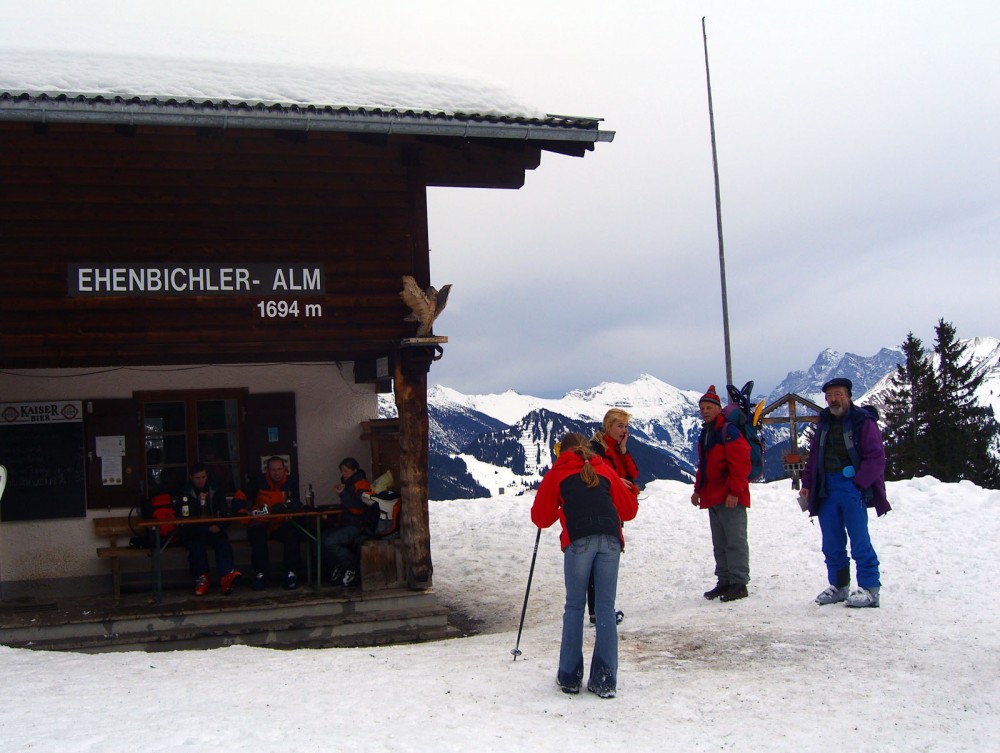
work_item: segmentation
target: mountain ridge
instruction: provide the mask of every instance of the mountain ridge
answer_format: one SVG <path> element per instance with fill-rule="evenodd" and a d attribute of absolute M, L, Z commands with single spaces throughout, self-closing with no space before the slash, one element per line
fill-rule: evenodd
<path fill-rule="evenodd" d="M 704 391 L 679 389 L 645 372 L 631 383 L 603 382 L 595 387 L 571 389 L 560 398 L 540 398 L 508 390 L 498 394 L 468 395 L 438 384 L 428 388 L 430 495 L 435 500 L 518 494 L 535 487 L 552 463 L 552 445 L 566 431 L 578 431 L 589 437 L 599 426 L 606 411 L 614 406 L 631 413 L 629 447 L 639 466 L 641 485 L 653 479 L 692 480 L 697 460 L 697 440 L 701 425 L 697 403 Z M 754 399 L 769 404 L 791 392 L 823 406 L 822 384 L 833 376 L 845 376 L 853 381 L 856 402 L 876 401 L 904 356 L 899 349 L 884 348 L 869 357 L 826 348 L 807 369 L 791 372 L 766 396 L 758 395 Z M 1000 340 L 992 337 L 976 337 L 961 341 L 979 370 L 988 372 L 976 399 L 1000 413 Z M 764 427 L 767 446 L 765 474 L 771 480 L 783 477 L 782 455 L 788 446 L 788 430 L 781 427 Z M 379 395 L 379 417 L 396 415 L 392 395 Z"/>

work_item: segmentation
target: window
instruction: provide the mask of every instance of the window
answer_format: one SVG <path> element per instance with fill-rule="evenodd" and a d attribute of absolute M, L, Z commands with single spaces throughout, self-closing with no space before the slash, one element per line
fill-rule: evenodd
<path fill-rule="evenodd" d="M 245 457 L 243 416 L 246 390 L 205 390 L 207 391 L 139 392 L 135 396 L 140 405 L 145 493 L 150 496 L 162 492 L 177 493 L 187 481 L 190 466 L 202 461 L 208 467 L 210 482 L 221 492 L 232 492 L 241 487 L 240 481 L 244 476 L 243 462 Z"/>

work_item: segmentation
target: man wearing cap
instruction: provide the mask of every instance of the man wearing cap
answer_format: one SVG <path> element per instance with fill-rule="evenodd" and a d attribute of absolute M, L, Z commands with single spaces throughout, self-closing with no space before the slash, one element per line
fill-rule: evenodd
<path fill-rule="evenodd" d="M 693 506 L 708 509 L 716 568 L 717 583 L 714 588 L 704 593 L 705 598 L 710 600 L 718 597 L 723 603 L 744 598 L 748 595 L 747 586 L 749 579 L 749 550 L 747 536 L 747 510 L 750 506 L 749 477 L 751 470 L 751 447 L 737 426 L 726 419 L 722 412 L 721 402 L 713 384 L 699 400 L 699 411 L 704 422 L 698 444 L 699 460 L 691 502 Z"/>
<path fill-rule="evenodd" d="M 879 517 L 891 509 L 886 497 L 884 476 L 885 456 L 882 437 L 877 424 L 877 413 L 871 408 L 854 405 L 852 401 L 852 381 L 842 377 L 829 380 L 822 387 L 828 407 L 821 412 L 803 474 L 800 504 L 813 516 L 818 516 L 822 535 L 822 548 L 827 568 L 829 586 L 816 597 L 816 603 L 823 605 L 844 602 L 849 607 L 878 607 L 880 586 L 878 559 L 869 536 L 867 507 L 874 507 Z M 858 588 L 852 592 L 850 588 L 850 563 L 847 552 L 848 537 L 856 567 Z"/>

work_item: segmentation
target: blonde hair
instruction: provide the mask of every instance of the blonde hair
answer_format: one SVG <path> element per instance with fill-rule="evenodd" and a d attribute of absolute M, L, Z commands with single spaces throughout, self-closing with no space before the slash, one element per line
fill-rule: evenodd
<path fill-rule="evenodd" d="M 560 443 L 560 452 L 570 451 L 578 455 L 583 461 L 583 466 L 579 474 L 581 479 L 588 488 L 595 488 L 599 483 L 598 475 L 589 461 L 594 455 L 589 446 L 588 441 L 583 435 L 575 432 L 570 432 L 565 435 Z"/>
<path fill-rule="evenodd" d="M 606 433 L 612 428 L 614 424 L 620 421 L 628 424 L 630 417 L 630 413 L 618 408 L 613 408 L 608 410 L 603 419 L 602 424 L 603 431 Z"/>
<path fill-rule="evenodd" d="M 607 411 L 602 422 L 602 427 L 594 432 L 591 441 L 595 442 L 601 445 L 605 445 L 604 438 L 617 421 L 622 421 L 627 425 L 630 418 L 630 414 L 623 410 L 618 408 L 614 408 Z"/>

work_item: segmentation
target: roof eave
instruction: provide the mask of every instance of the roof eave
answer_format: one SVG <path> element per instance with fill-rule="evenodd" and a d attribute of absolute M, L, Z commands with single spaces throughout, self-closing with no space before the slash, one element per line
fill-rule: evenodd
<path fill-rule="evenodd" d="M 408 135 L 595 143 L 612 141 L 616 133 L 598 129 L 598 119 L 576 119 L 553 115 L 543 120 L 512 117 L 471 116 L 375 110 L 341 109 L 275 105 L 231 106 L 227 104 L 165 103 L 79 98 L 13 97 L 0 98 L 0 121 L 17 122 L 107 124 L 115 125 L 319 131 L 390 135 Z"/>

